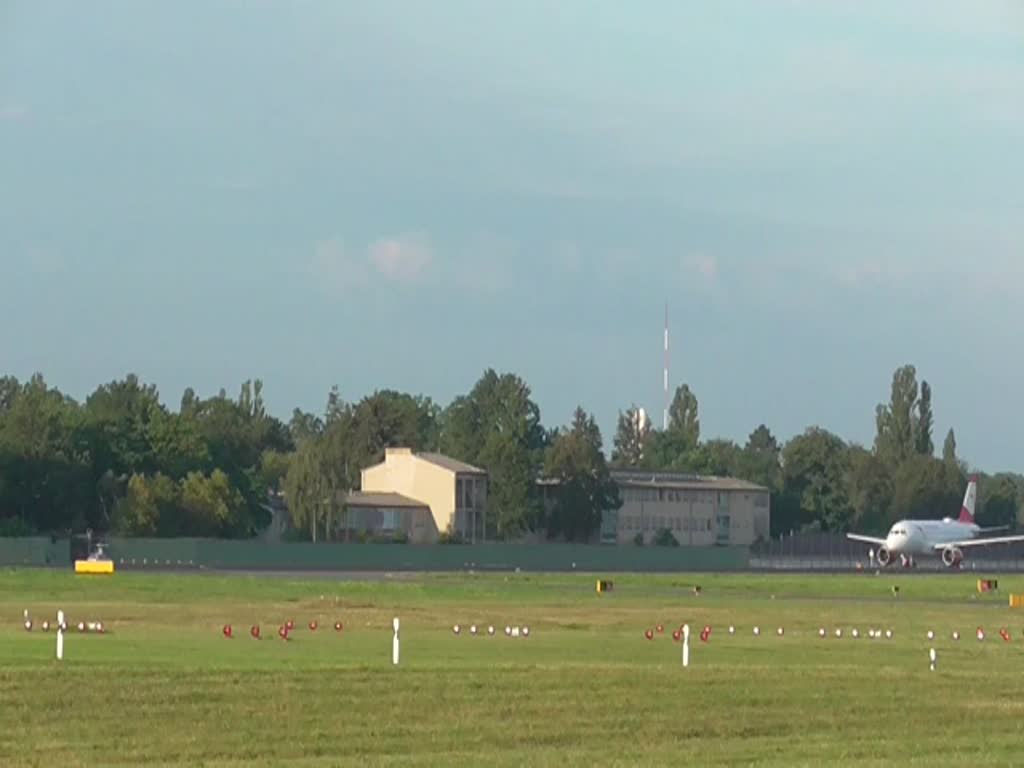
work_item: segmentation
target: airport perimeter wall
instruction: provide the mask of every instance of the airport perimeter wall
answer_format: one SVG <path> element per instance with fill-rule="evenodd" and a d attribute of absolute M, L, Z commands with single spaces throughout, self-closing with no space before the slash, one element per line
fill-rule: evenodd
<path fill-rule="evenodd" d="M 185 569 L 308 571 L 421 571 L 498 570 L 613 572 L 728 571 L 747 569 L 750 551 L 746 548 L 709 547 L 705 548 L 554 544 L 516 544 L 436 545 L 337 543 L 267 543 L 260 541 L 235 541 L 200 539 L 107 538 L 105 548 L 119 570 Z M 64 538 L 0 539 L 0 566 L 37 566 L 70 567 L 72 563 L 70 541 Z"/>

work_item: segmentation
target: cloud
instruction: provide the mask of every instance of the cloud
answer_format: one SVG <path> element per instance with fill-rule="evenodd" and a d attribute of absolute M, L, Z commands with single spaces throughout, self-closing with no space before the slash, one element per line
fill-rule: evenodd
<path fill-rule="evenodd" d="M 719 267 L 717 258 L 713 256 L 704 254 L 696 254 L 684 257 L 683 263 L 684 269 L 689 272 L 694 272 L 698 275 L 706 282 L 710 284 L 717 282 L 719 271 Z"/>
<path fill-rule="evenodd" d="M 368 250 L 369 259 L 378 272 L 387 279 L 400 282 L 412 282 L 418 280 L 433 263 L 432 251 L 421 236 L 407 234 L 375 241 Z"/>
<path fill-rule="evenodd" d="M 422 237 L 411 235 L 401 235 L 379 239 L 364 249 L 353 250 L 346 247 L 340 238 L 335 237 L 317 243 L 312 261 L 312 270 L 315 278 L 332 292 L 347 293 L 368 288 L 375 278 L 393 282 L 410 283 L 421 279 L 433 262 L 433 252 Z"/>

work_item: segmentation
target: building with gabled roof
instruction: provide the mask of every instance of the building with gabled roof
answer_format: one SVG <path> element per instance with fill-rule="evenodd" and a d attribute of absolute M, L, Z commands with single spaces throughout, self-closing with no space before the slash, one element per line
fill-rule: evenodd
<path fill-rule="evenodd" d="M 443 532 L 459 536 L 468 541 L 484 540 L 486 533 L 485 515 L 489 477 L 486 471 L 442 454 L 429 452 L 420 453 L 404 447 L 388 447 L 383 462 L 361 470 L 361 491 L 349 495 L 346 504 L 349 514 L 349 529 L 370 532 L 383 536 L 403 534 L 411 543 L 435 543 Z"/>

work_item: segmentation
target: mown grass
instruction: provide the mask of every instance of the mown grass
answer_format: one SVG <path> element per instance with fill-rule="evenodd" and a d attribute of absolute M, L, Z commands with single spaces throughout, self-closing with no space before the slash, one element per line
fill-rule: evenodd
<path fill-rule="evenodd" d="M 109 578 L 48 571 L 0 571 L 0 765 L 287 765 L 743 765 L 1018 764 L 1024 699 L 1021 672 L 1024 615 L 1008 609 L 1005 593 L 1024 590 L 1024 577 L 1000 578 L 1000 594 L 978 596 L 972 576 L 617 575 L 612 594 L 596 595 L 593 576 L 518 574 L 396 576 L 375 580 L 305 577 L 119 574 Z M 71 621 L 100 619 L 109 627 L 107 635 L 68 635 L 64 663 L 54 661 L 54 635 L 21 628 L 22 609 L 51 620 L 59 606 Z M 694 638 L 691 668 L 681 669 L 680 648 L 668 634 L 683 621 L 714 627 L 709 644 Z M 402 620 L 402 664 L 391 666 L 391 618 Z M 498 627 L 499 637 L 453 636 L 453 624 Z M 894 630 L 893 640 L 850 639 L 851 628 Z M 531 636 L 514 640 L 503 637 L 504 624 L 529 625 Z M 277 639 L 275 629 L 290 617 L 297 625 L 289 643 Z M 666 633 L 649 642 L 642 633 L 660 622 Z M 939 670 L 928 671 L 928 647 L 939 653 Z M 250 624 L 261 623 L 264 640 L 248 638 Z M 231 622 L 236 638 L 226 641 L 219 632 Z M 972 639 L 979 624 L 987 630 L 984 644 Z M 1000 640 L 999 627 L 1010 629 L 1013 642 Z M 312 618 L 321 622 L 315 633 L 305 627 Z M 830 638 L 818 638 L 818 626 L 828 627 Z M 843 640 L 830 635 L 837 625 L 844 629 Z"/>

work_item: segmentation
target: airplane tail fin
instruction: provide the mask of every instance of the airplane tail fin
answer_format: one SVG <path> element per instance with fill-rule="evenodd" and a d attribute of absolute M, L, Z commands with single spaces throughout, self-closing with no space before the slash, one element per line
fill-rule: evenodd
<path fill-rule="evenodd" d="M 977 493 L 977 477 L 972 475 L 967 487 L 960 512 L 959 521 L 963 523 L 973 524 L 975 512 Z"/>

